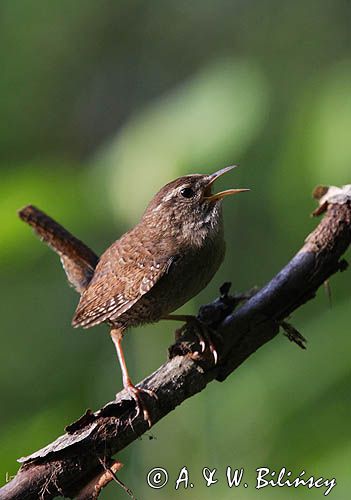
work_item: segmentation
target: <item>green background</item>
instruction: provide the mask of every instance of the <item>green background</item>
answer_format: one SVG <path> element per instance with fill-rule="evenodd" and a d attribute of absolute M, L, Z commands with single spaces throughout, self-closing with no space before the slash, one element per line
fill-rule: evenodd
<path fill-rule="evenodd" d="M 70 322 L 79 296 L 68 287 L 57 257 L 37 240 L 16 215 L 16 210 L 30 202 L 49 213 L 99 253 L 137 221 L 150 197 L 166 182 L 182 174 L 211 171 L 238 162 L 242 167 L 223 178 L 217 187 L 250 187 L 252 192 L 224 202 L 227 249 L 226 260 L 209 287 L 182 309 L 189 314 L 217 295 L 219 284 L 229 279 L 237 292 L 265 284 L 292 256 L 318 221 L 308 217 L 315 206 L 310 193 L 316 184 L 343 184 L 351 182 L 351 65 L 350 2 L 345 0 L 158 1 L 66 0 L 2 0 L 0 8 L 0 201 L 1 345 L 0 482 L 17 472 L 16 459 L 48 443 L 87 408 L 97 408 L 110 399 L 121 386 L 119 367 L 105 325 L 87 331 L 71 329 Z M 291 472 L 337 479 L 337 486 L 329 495 L 335 499 L 347 499 L 351 488 L 350 389 L 350 272 L 332 278 L 332 308 L 322 289 L 315 300 L 293 315 L 292 322 L 309 340 L 306 353 L 280 336 L 256 353 L 222 384 L 216 382 L 170 414 L 146 435 L 118 456 L 125 466 L 119 475 L 139 499 L 187 498 L 191 499 L 322 498 L 325 489 L 278 488 L 255 491 L 254 478 L 256 467 L 287 467 Z M 164 362 L 174 325 L 163 322 L 129 331 L 124 341 L 131 376 L 138 381 Z M 170 480 L 165 489 L 153 490 L 146 485 L 146 473 L 156 465 L 168 469 Z M 224 479 L 226 466 L 245 468 L 248 488 L 229 489 Z M 175 491 L 174 486 L 179 470 L 186 464 L 195 488 Z M 218 484 L 206 489 L 200 475 L 203 467 L 217 468 Z M 111 484 L 100 498 L 127 498 L 116 484 Z"/>

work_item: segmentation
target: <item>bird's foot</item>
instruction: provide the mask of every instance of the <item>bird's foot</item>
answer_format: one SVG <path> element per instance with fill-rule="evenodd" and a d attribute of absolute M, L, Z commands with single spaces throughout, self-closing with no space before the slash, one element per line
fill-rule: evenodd
<path fill-rule="evenodd" d="M 151 429 L 152 423 L 149 411 L 143 400 L 141 394 L 145 393 L 149 396 L 155 398 L 157 401 L 158 397 L 157 394 L 152 390 L 143 388 L 139 388 L 135 386 L 129 379 L 124 383 L 124 387 L 132 398 L 133 398 L 136 404 L 136 409 L 137 411 L 136 416 L 137 418 L 141 411 L 143 414 L 144 420 L 148 422 L 149 429 L 150 427 Z"/>
<path fill-rule="evenodd" d="M 215 345 L 212 339 L 214 335 L 214 331 L 212 329 L 195 318 L 196 320 L 196 327 L 194 328 L 194 332 L 199 341 L 201 349 L 201 353 L 205 353 L 206 347 L 208 347 L 212 355 L 215 366 L 218 361 L 218 353 Z"/>
<path fill-rule="evenodd" d="M 217 333 L 207 325 L 201 321 L 195 316 L 186 316 L 184 318 L 185 324 L 181 328 L 177 330 L 175 335 L 177 340 L 181 337 L 185 330 L 190 327 L 198 339 L 201 350 L 201 354 L 205 352 L 207 347 L 209 349 L 213 358 L 214 364 L 216 365 L 218 361 L 218 354 L 217 349 L 212 339 Z M 193 354 L 198 354 L 197 352 Z"/>

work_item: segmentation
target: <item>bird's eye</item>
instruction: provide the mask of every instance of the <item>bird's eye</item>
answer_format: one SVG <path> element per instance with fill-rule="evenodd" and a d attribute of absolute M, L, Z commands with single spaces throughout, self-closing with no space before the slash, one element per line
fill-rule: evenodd
<path fill-rule="evenodd" d="M 182 188 L 180 191 L 181 196 L 183 196 L 185 198 L 192 198 L 194 195 L 195 194 L 192 188 L 188 187 L 184 187 L 186 188 Z"/>

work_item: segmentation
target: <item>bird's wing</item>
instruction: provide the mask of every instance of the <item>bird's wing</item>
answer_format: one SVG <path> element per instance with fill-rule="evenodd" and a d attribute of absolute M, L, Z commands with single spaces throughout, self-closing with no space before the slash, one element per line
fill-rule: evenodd
<path fill-rule="evenodd" d="M 122 239 L 113 244 L 101 257 L 96 269 L 92 280 L 88 288 L 82 295 L 71 325 L 87 328 L 98 324 L 110 319 L 116 319 L 133 306 L 136 301 L 151 289 L 168 270 L 174 259 L 171 255 L 153 258 L 152 251 L 145 246 L 137 243 L 137 248 L 131 246 Z"/>

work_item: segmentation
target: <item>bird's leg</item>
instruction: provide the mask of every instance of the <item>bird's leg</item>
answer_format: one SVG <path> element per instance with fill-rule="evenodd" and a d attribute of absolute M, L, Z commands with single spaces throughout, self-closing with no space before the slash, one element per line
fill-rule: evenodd
<path fill-rule="evenodd" d="M 148 423 L 149 427 L 151 427 L 151 420 L 150 415 L 147 408 L 143 402 L 140 396 L 141 393 L 146 393 L 151 396 L 157 398 L 157 396 L 155 392 L 151 390 L 142 388 L 137 388 L 132 382 L 129 375 L 121 343 L 122 342 L 123 334 L 122 330 L 117 328 L 112 328 L 110 334 L 113 342 L 115 346 L 118 358 L 122 373 L 123 385 L 125 390 L 127 390 L 130 395 L 136 403 L 137 413 L 137 417 L 142 409 L 144 418 Z"/>
<path fill-rule="evenodd" d="M 202 354 L 205 350 L 207 344 L 211 352 L 214 359 L 214 363 L 217 364 L 218 358 L 218 354 L 214 343 L 211 338 L 211 329 L 205 324 L 200 321 L 196 316 L 192 315 L 186 315 L 171 314 L 161 318 L 165 320 L 183 321 L 186 323 L 180 329 L 176 330 L 176 340 L 178 340 L 181 336 L 188 325 L 192 327 L 195 334 L 198 338 Z"/>
<path fill-rule="evenodd" d="M 197 320 L 196 316 L 192 315 L 187 315 L 169 314 L 171 315 L 164 316 L 160 319 L 166 320 L 179 321 L 186 323 L 182 327 L 176 330 L 175 335 L 175 340 L 178 340 L 182 335 L 183 331 L 185 328 L 187 324 L 189 324 L 197 322 Z M 202 346 L 201 342 L 202 352 L 203 352 L 205 348 L 205 344 Z"/>

